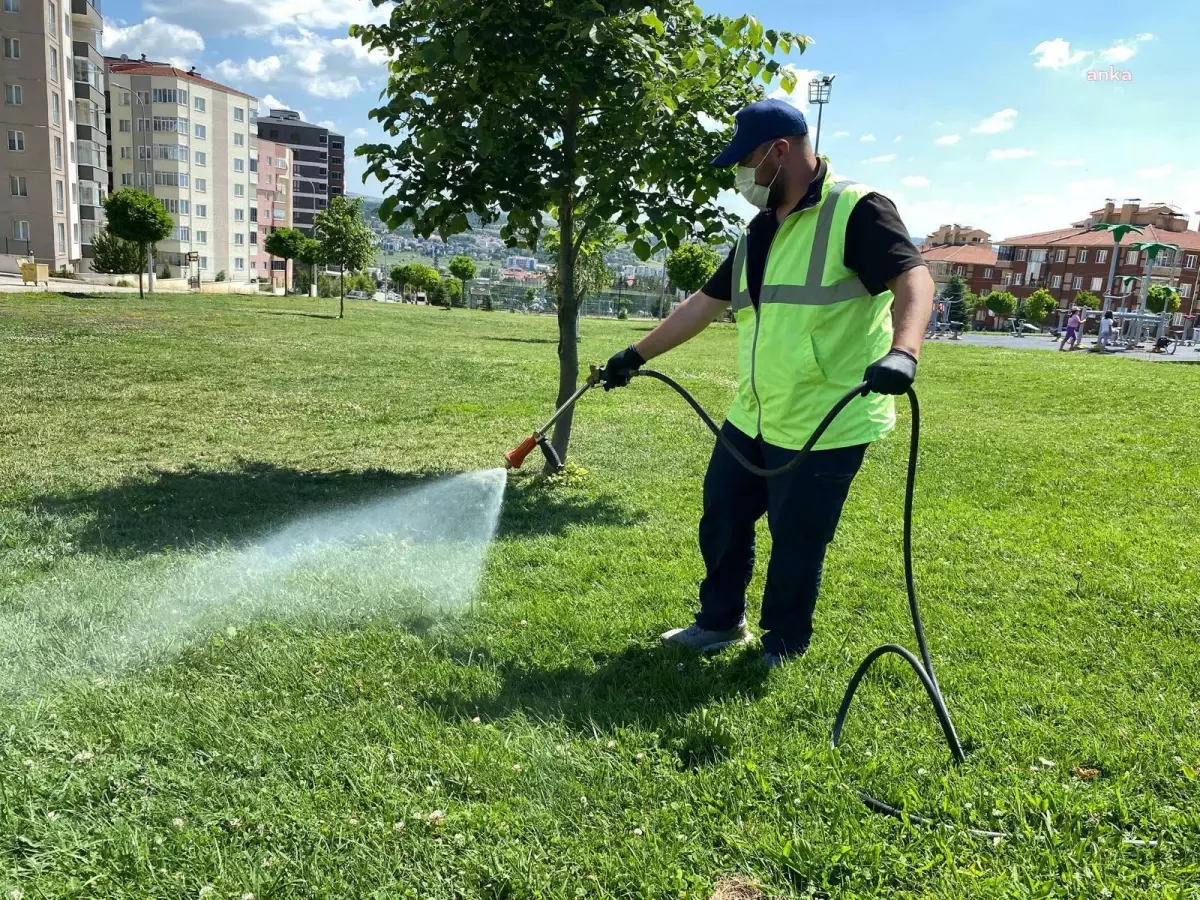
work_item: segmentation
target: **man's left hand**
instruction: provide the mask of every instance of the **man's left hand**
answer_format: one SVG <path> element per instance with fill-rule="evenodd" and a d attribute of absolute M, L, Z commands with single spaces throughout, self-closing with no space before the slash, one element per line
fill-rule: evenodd
<path fill-rule="evenodd" d="M 906 393 L 916 379 L 917 359 L 904 350 L 892 349 L 889 353 L 868 367 L 863 378 L 871 392 L 888 395 L 898 395 Z"/>

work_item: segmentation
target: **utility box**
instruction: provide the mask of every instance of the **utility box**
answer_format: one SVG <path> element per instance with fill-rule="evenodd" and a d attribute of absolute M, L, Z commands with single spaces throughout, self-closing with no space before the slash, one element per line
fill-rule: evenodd
<path fill-rule="evenodd" d="M 23 284 L 33 283 L 36 287 L 37 282 L 44 282 L 48 288 L 49 268 L 48 264 L 32 263 L 21 263 L 20 268 L 22 280 Z"/>

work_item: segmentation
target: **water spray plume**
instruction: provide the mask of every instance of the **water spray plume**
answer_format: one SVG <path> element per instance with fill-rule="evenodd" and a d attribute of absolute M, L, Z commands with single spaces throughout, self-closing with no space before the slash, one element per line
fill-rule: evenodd
<path fill-rule="evenodd" d="M 488 549 L 496 533 L 506 481 L 505 470 L 498 468 L 436 480 L 376 500 L 304 517 L 252 543 L 192 556 L 183 565 L 149 559 L 129 567 L 117 577 L 80 558 L 57 577 L 0 598 L 0 697 L 27 694 L 62 676 L 119 672 L 133 666 L 171 660 L 189 644 L 263 620 L 313 623 L 319 626 L 376 619 L 393 625 L 402 619 L 450 616 L 466 608 L 476 593 Z"/>

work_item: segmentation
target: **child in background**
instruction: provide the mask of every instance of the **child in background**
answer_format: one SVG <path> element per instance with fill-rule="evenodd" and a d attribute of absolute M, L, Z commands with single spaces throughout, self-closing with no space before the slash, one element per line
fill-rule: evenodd
<path fill-rule="evenodd" d="M 1104 313 L 1099 325 L 1099 344 L 1104 347 L 1108 347 L 1112 340 L 1114 324 L 1113 319 L 1113 313 L 1111 310 Z"/>
<path fill-rule="evenodd" d="M 1071 349 L 1075 349 L 1078 345 L 1078 336 L 1081 321 L 1078 308 L 1073 308 L 1070 318 L 1068 319 L 1066 333 L 1060 346 L 1060 351 L 1065 350 L 1068 342 L 1072 345 Z"/>

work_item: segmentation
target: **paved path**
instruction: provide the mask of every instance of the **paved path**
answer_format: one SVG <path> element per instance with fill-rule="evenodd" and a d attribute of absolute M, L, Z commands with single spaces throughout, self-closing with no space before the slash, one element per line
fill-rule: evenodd
<path fill-rule="evenodd" d="M 940 338 L 935 342 L 940 343 L 972 346 L 999 347 L 1021 350 L 1058 351 L 1059 342 L 1051 339 L 1047 334 L 1033 334 L 1020 338 L 1013 337 L 1006 333 L 993 332 L 970 332 L 957 341 L 946 338 Z M 1159 362 L 1200 363 L 1200 349 L 1193 347 L 1179 346 L 1174 354 L 1158 354 L 1140 350 L 1131 350 L 1110 354 L 1114 357 L 1132 358 L 1147 361 Z M 1085 348 L 1090 348 L 1095 342 L 1095 336 L 1087 336 L 1084 342 Z"/>

